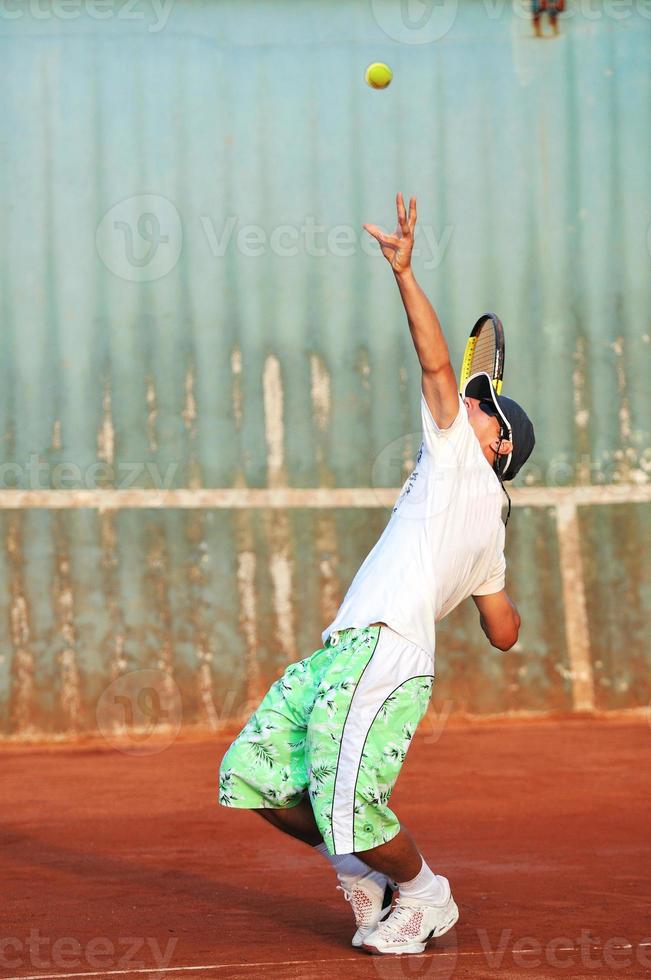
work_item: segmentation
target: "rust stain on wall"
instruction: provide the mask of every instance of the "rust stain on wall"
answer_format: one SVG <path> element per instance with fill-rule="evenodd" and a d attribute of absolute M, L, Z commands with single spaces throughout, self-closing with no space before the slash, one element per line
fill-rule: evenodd
<path fill-rule="evenodd" d="M 23 514 L 10 517 L 8 523 L 5 546 L 10 576 L 10 631 L 14 654 L 13 661 L 11 703 L 11 712 L 12 727 L 16 734 L 25 735 L 29 734 L 33 728 L 34 674 L 35 663 L 30 643 L 31 639 L 30 619 L 23 578 L 22 528 L 24 519 Z"/>
<path fill-rule="evenodd" d="M 204 526 L 205 518 L 203 514 L 193 512 L 188 518 L 186 531 L 191 555 L 188 568 L 188 576 L 190 583 L 192 600 L 188 614 L 192 630 L 193 644 L 198 662 L 196 677 L 196 687 L 203 713 L 203 722 L 213 729 L 218 727 L 219 717 L 215 703 L 212 669 L 213 651 L 210 646 L 205 621 L 205 612 L 201 594 L 206 586 L 204 566 L 207 559 Z"/>
<path fill-rule="evenodd" d="M 97 437 L 97 454 L 99 459 L 111 465 L 113 464 L 115 453 L 115 435 L 113 426 L 110 376 L 106 375 L 103 380 L 102 420 Z"/>
<path fill-rule="evenodd" d="M 331 512 L 322 512 L 317 516 L 315 530 L 315 542 L 320 583 L 320 618 L 323 628 L 334 619 L 342 597 L 341 584 L 338 573 L 338 548 L 335 518 Z M 318 482 L 319 486 L 331 487 L 335 485 L 334 476 L 327 464 L 328 454 L 328 439 L 331 421 L 331 379 L 325 363 L 319 354 L 313 353 L 310 358 L 311 394 L 313 410 L 315 456 Z"/>
<path fill-rule="evenodd" d="M 184 405 L 181 414 L 185 428 L 191 439 L 195 436 L 196 432 L 197 412 L 197 407 L 194 394 L 194 367 L 191 361 L 186 371 L 184 387 L 185 393 Z"/>
<path fill-rule="evenodd" d="M 277 641 L 285 657 L 289 662 L 298 659 L 293 601 L 293 561 L 290 523 L 287 513 L 280 512 L 266 517 L 266 529 L 270 547 L 269 566 L 272 588 Z M 268 486 L 275 488 L 287 486 L 287 481 L 284 454 L 284 431 L 282 375 L 278 358 L 272 354 L 266 358 L 263 374 L 263 394 L 267 459 Z"/>
<path fill-rule="evenodd" d="M 81 702 L 79 673 L 77 663 L 77 644 L 75 624 L 75 613 L 69 553 L 63 514 L 58 513 L 53 516 L 53 528 L 55 551 L 54 605 L 57 618 L 62 647 L 58 657 L 60 665 L 60 704 L 64 730 L 75 731 L 80 727 Z"/>
<path fill-rule="evenodd" d="M 263 393 L 266 449 L 267 449 L 267 461 L 268 483 L 269 487 L 279 487 L 286 486 L 287 480 L 284 459 L 284 404 L 281 369 L 279 359 L 274 355 L 270 355 L 266 358 L 263 374 Z"/>
<path fill-rule="evenodd" d="M 127 662 L 125 650 L 126 638 L 125 624 L 120 602 L 117 576 L 119 559 L 117 546 L 116 517 L 111 511 L 99 515 L 101 558 L 103 593 L 106 602 L 110 627 L 104 648 L 109 676 L 112 681 L 126 670 Z"/>
<path fill-rule="evenodd" d="M 58 451 L 62 448 L 61 435 L 61 419 L 56 419 L 53 425 L 51 447 L 54 451 Z"/>
<path fill-rule="evenodd" d="M 629 395 L 629 385 L 625 363 L 626 339 L 620 334 L 611 346 L 614 352 L 619 403 L 618 416 L 620 444 L 613 454 L 617 464 L 617 479 L 623 482 L 646 483 L 649 479 L 651 468 L 649 464 L 649 447 L 641 445 L 643 434 L 634 430 Z"/>
<path fill-rule="evenodd" d="M 153 638 L 152 647 L 156 657 L 156 667 L 172 676 L 173 671 L 172 640 L 172 616 L 169 596 L 170 566 L 164 528 L 159 521 L 150 521 L 145 527 L 145 584 L 147 600 L 146 615 L 148 639 Z"/>
<path fill-rule="evenodd" d="M 264 693 L 265 684 L 262 678 L 258 656 L 259 641 L 257 623 L 256 575 L 257 561 L 252 540 L 249 515 L 239 513 L 236 517 L 237 565 L 237 581 L 239 601 L 239 623 L 244 637 L 246 653 L 245 664 L 247 704 L 255 707 Z"/>
<path fill-rule="evenodd" d="M 161 703 L 162 718 L 172 718 L 172 708 L 177 692 L 174 676 L 173 623 L 169 589 L 171 574 L 170 562 L 166 539 L 164 522 L 154 520 L 147 523 L 144 530 L 145 554 L 145 592 L 147 603 L 145 614 L 145 621 L 147 628 L 146 640 L 148 648 L 155 655 L 155 668 L 161 672 L 161 683 L 158 689 Z"/>
<path fill-rule="evenodd" d="M 234 419 L 236 431 L 240 432 L 242 423 L 242 404 L 243 400 L 241 380 L 242 366 L 242 354 L 240 348 L 236 347 L 231 352 L 232 393 Z"/>
<path fill-rule="evenodd" d="M 187 367 L 185 378 L 185 398 L 181 415 L 188 438 L 188 462 L 187 485 L 191 488 L 199 488 L 203 485 L 201 465 L 197 452 L 198 410 L 195 394 L 195 364 L 191 358 Z"/>
<path fill-rule="evenodd" d="M 624 362 L 624 338 L 620 335 L 612 345 L 616 358 L 617 387 L 620 398 L 620 406 L 618 414 L 620 431 L 620 437 L 622 444 L 626 446 L 631 437 L 631 418 L 630 409 L 627 392 L 627 387 L 626 374 Z"/>
<path fill-rule="evenodd" d="M 269 542 L 269 568 L 276 621 L 276 639 L 287 660 L 298 660 L 294 615 L 292 581 L 293 562 L 292 557 L 291 530 L 287 514 L 280 512 L 273 515 L 267 514 L 265 521 L 267 535 Z M 269 487 L 283 487 L 287 485 L 287 475 L 285 467 L 285 434 L 283 414 L 283 392 L 280 362 L 274 354 L 270 354 L 265 361 L 262 383 L 265 425 L 265 441 L 267 449 L 267 481 Z"/>
<path fill-rule="evenodd" d="M 145 395 L 147 411 L 146 422 L 146 430 L 148 446 L 151 453 L 155 453 L 158 449 L 158 445 L 156 429 L 157 424 L 158 412 L 156 389 L 154 381 L 152 377 L 148 376 L 145 383 Z"/>
<path fill-rule="evenodd" d="M 244 510 L 234 513 L 235 543 L 237 558 L 237 585 L 239 605 L 238 618 L 245 642 L 246 703 L 241 713 L 247 715 L 255 709 L 265 692 L 266 684 L 262 676 L 259 657 L 258 613 L 256 583 L 257 561 L 253 525 L 254 517 L 250 512 Z M 236 432 L 241 433 L 243 417 L 242 370 L 242 353 L 236 346 L 231 353 L 231 391 L 233 414 Z M 245 487 L 244 475 L 240 466 L 235 479 L 235 485 Z"/>
<path fill-rule="evenodd" d="M 587 398 L 586 384 L 587 362 L 587 343 L 585 337 L 579 336 L 576 341 L 576 346 L 573 358 L 573 371 L 572 378 L 573 384 L 574 416 L 578 457 L 576 469 L 576 483 L 587 484 L 591 482 L 589 425 L 590 413 Z"/>

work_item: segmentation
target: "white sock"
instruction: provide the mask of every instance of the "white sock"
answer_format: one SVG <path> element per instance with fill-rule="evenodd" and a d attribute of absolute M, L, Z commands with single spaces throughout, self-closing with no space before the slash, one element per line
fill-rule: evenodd
<path fill-rule="evenodd" d="M 325 857 L 333 866 L 340 880 L 354 878 L 358 878 L 368 873 L 371 869 L 353 854 L 331 855 L 328 851 L 325 842 L 315 846 L 314 849 Z"/>
<path fill-rule="evenodd" d="M 420 872 L 412 879 L 406 882 L 399 882 L 399 895 L 421 901 L 425 904 L 436 905 L 443 905 L 448 900 L 450 893 L 449 883 L 446 878 L 435 874 L 423 860 Z"/>

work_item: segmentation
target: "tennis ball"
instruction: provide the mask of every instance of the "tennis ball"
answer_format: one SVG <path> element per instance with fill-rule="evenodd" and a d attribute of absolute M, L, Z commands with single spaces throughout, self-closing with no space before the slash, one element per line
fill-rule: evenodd
<path fill-rule="evenodd" d="M 365 72 L 365 80 L 368 85 L 375 89 L 384 89 L 389 85 L 392 79 L 393 75 L 392 71 L 389 66 L 383 63 L 372 63 L 367 68 Z"/>

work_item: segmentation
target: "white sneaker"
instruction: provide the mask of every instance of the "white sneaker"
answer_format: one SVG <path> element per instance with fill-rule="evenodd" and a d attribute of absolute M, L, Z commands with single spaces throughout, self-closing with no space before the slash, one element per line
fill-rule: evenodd
<path fill-rule="evenodd" d="M 371 934 L 380 921 L 383 914 L 389 914 L 395 886 L 386 876 L 378 872 L 371 871 L 361 877 L 356 879 L 347 879 L 344 884 L 336 886 L 344 893 L 345 898 L 350 902 L 355 918 L 357 930 L 352 940 L 352 946 L 361 947 L 367 936 Z"/>
<path fill-rule="evenodd" d="M 419 901 L 398 895 L 393 910 L 363 942 L 363 948 L 368 952 L 374 954 L 407 954 L 422 953 L 429 939 L 443 935 L 451 929 L 457 921 L 460 914 L 450 892 L 447 902 L 440 906 L 425 905 Z"/>

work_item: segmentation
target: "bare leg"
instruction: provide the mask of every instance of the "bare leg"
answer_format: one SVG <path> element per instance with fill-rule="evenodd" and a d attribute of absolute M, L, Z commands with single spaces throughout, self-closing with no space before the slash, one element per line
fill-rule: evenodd
<path fill-rule="evenodd" d="M 355 852 L 357 857 L 371 868 L 385 874 L 394 880 L 405 882 L 417 876 L 421 869 L 422 858 L 408 830 L 402 828 L 398 834 L 389 842 L 367 850 Z M 252 811 L 286 834 L 311 846 L 322 843 L 323 839 L 318 829 L 309 799 L 307 796 L 294 808 L 256 809 Z"/>
<path fill-rule="evenodd" d="M 536 36 L 542 37 L 542 33 L 540 19 L 540 15 L 538 14 L 533 16 L 533 23 Z"/>
<path fill-rule="evenodd" d="M 305 797 L 297 806 L 289 808 L 280 808 L 256 809 L 252 811 L 283 832 L 311 846 L 316 846 L 324 841 L 318 829 L 309 799 Z"/>
<path fill-rule="evenodd" d="M 400 832 L 391 841 L 368 850 L 356 852 L 358 858 L 375 870 L 382 872 L 394 880 L 400 882 L 409 881 L 418 875 L 421 869 L 423 859 L 415 844 L 411 835 L 406 829 L 401 828 Z"/>
<path fill-rule="evenodd" d="M 552 14 L 550 12 L 550 20 L 554 35 L 559 36 L 559 31 L 556 13 Z"/>

